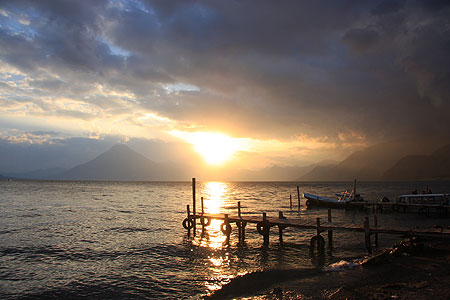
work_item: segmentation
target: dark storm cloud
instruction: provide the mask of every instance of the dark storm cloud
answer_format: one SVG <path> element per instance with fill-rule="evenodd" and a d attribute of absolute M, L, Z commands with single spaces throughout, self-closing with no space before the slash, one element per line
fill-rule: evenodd
<path fill-rule="evenodd" d="M 90 96 L 93 82 L 114 90 L 133 92 L 139 106 L 180 121 L 194 122 L 214 128 L 230 128 L 256 136 L 290 136 L 304 132 L 313 135 L 337 136 L 340 131 L 351 130 L 367 135 L 392 136 L 411 131 L 449 131 L 450 67 L 450 9 L 447 1 L 268 1 L 211 1 L 3 1 L 0 6 L 8 15 L 0 28 L 0 60 L 18 68 L 32 78 L 32 85 L 41 93 L 68 93 L 72 98 Z M 168 93 L 164 86 L 179 82 L 198 86 L 200 91 Z M 29 25 L 17 24 L 18 15 L 28 17 Z M 100 106 L 105 108 L 106 103 L 103 99 Z"/>

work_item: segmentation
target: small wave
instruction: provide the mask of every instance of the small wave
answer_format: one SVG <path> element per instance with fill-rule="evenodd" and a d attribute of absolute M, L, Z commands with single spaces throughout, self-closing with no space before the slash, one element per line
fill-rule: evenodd
<path fill-rule="evenodd" d="M 114 227 L 106 230 L 107 231 L 112 231 L 124 233 L 137 232 L 152 232 L 156 230 L 148 228 L 129 227 Z"/>
<path fill-rule="evenodd" d="M 32 213 L 28 214 L 25 214 L 16 216 L 19 218 L 31 218 L 40 217 L 43 215 L 36 213 Z"/>

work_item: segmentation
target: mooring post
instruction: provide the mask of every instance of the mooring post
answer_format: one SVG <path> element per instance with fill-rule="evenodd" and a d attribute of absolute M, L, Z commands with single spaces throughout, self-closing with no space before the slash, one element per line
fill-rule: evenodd
<path fill-rule="evenodd" d="M 224 219 L 225 226 L 229 227 L 227 226 L 230 225 L 230 220 L 228 220 L 228 214 L 225 214 L 225 221 Z M 231 230 L 229 232 L 228 229 L 226 234 L 228 238 L 229 236 L 230 238 Z"/>
<path fill-rule="evenodd" d="M 238 228 L 238 240 L 241 241 L 242 239 L 242 222 L 240 221 L 236 223 L 236 224 Z M 238 202 L 238 216 L 240 220 L 241 218 L 241 204 L 239 200 Z"/>
<path fill-rule="evenodd" d="M 375 247 L 378 247 L 378 232 L 375 232 Z M 374 226 L 377 230 L 377 216 L 375 213 L 374 218 Z"/>
<path fill-rule="evenodd" d="M 263 225 L 264 231 L 264 235 L 263 233 L 264 240 L 264 244 L 266 247 L 269 243 L 269 227 L 268 225 L 266 213 L 264 211 L 263 216 L 263 221 L 264 227 Z"/>
<path fill-rule="evenodd" d="M 298 209 L 299 211 L 301 207 L 300 196 L 300 189 L 298 185 L 297 184 L 297 189 L 298 203 Z"/>
<path fill-rule="evenodd" d="M 368 254 L 371 255 L 372 253 L 372 249 L 370 235 L 369 221 L 369 217 L 365 217 L 364 225 L 365 243 Z"/>
<path fill-rule="evenodd" d="M 204 197 L 201 197 L 201 214 L 203 217 L 204 211 Z"/>
<path fill-rule="evenodd" d="M 316 234 L 317 238 L 316 240 L 317 244 L 316 244 L 318 252 L 319 254 L 321 250 L 320 243 L 320 231 L 321 233 L 320 224 L 320 218 L 316 218 L 316 225 L 317 223 Z"/>
<path fill-rule="evenodd" d="M 283 239 L 282 232 L 284 228 L 284 226 L 282 225 L 278 225 L 279 231 L 279 240 L 280 244 L 283 243 Z M 283 213 L 280 210 L 279 213 L 279 219 L 284 219 Z"/>
<path fill-rule="evenodd" d="M 290 210 L 292 210 L 292 194 L 290 194 Z"/>
<path fill-rule="evenodd" d="M 190 214 L 190 207 L 191 206 L 187 205 L 187 216 L 188 224 L 189 226 Z M 188 236 L 190 236 L 190 228 L 188 225 Z"/>
<path fill-rule="evenodd" d="M 222 233 L 224 233 L 226 235 L 226 239 L 224 243 L 225 244 L 229 244 L 231 231 L 231 226 L 229 222 L 229 216 L 228 214 L 224 214 L 224 222 L 221 227 Z"/>
<path fill-rule="evenodd" d="M 329 249 L 332 249 L 333 247 L 333 232 L 332 230 L 328 230 L 328 235 Z M 328 223 L 332 223 L 332 219 L 331 208 L 329 208 L 328 211 Z"/>
<path fill-rule="evenodd" d="M 195 237 L 196 229 L 196 221 L 195 217 L 196 211 L 196 178 L 192 178 L 192 185 L 193 203 L 193 217 L 194 215 L 192 222 L 193 220 L 193 233 Z"/>

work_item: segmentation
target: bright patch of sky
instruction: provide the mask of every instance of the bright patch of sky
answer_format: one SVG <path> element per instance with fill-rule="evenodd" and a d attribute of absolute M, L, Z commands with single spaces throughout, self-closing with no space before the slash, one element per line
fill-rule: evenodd
<path fill-rule="evenodd" d="M 5 11 L 6 10 L 0 10 L 0 27 L 13 32 L 16 34 L 23 34 L 29 38 L 33 38 L 36 34 L 36 32 L 33 28 L 29 26 L 30 22 L 29 16 L 25 14 L 17 14 Z"/>
<path fill-rule="evenodd" d="M 124 57 L 128 57 L 131 56 L 131 52 L 130 52 L 119 47 L 115 45 L 109 41 L 105 38 L 99 38 L 99 40 L 103 43 L 107 45 L 111 53 L 111 54 Z"/>
<path fill-rule="evenodd" d="M 131 54 L 131 52 L 125 50 L 117 46 L 110 43 L 107 43 L 110 50 L 112 54 L 125 57 L 129 57 Z"/>
<path fill-rule="evenodd" d="M 200 88 L 194 85 L 189 84 L 185 83 L 179 82 L 175 84 L 168 84 L 163 86 L 163 87 L 168 93 L 172 93 L 176 92 L 185 91 L 191 92 L 196 91 L 200 91 Z"/>

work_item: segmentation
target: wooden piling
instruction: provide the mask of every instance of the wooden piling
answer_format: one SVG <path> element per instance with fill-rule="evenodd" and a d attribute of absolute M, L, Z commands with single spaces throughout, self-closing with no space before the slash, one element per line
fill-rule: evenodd
<path fill-rule="evenodd" d="M 205 198 L 201 197 L 201 213 L 203 217 L 204 211 L 204 199 Z"/>
<path fill-rule="evenodd" d="M 196 178 L 192 178 L 192 185 L 193 203 L 193 214 L 195 217 L 196 213 Z M 196 227 L 196 220 L 197 219 L 193 218 L 193 233 L 195 237 Z"/>
<path fill-rule="evenodd" d="M 240 241 L 244 242 L 245 238 L 245 231 L 246 221 L 241 221 L 237 223 L 238 228 L 239 240 Z M 241 210 L 241 203 L 242 202 L 238 201 L 238 218 L 241 219 L 242 219 Z"/>
<path fill-rule="evenodd" d="M 225 230 L 227 230 L 223 233 L 226 235 L 226 239 L 224 243 L 225 244 L 229 244 L 230 240 L 231 230 L 231 226 L 229 220 L 229 216 L 228 214 L 224 214 L 224 223 L 221 225 L 225 225 Z"/>
<path fill-rule="evenodd" d="M 328 230 L 328 240 L 329 244 L 328 242 L 329 249 L 332 249 L 333 247 L 333 232 L 332 230 Z M 331 209 L 328 209 L 328 223 L 332 223 L 332 218 Z"/>
<path fill-rule="evenodd" d="M 316 237 L 317 235 L 316 242 L 317 243 L 316 245 L 318 252 L 319 253 L 320 253 L 322 249 L 321 248 L 320 240 L 321 238 L 320 234 L 321 230 L 320 225 L 320 218 L 316 218 Z"/>
<path fill-rule="evenodd" d="M 190 216 L 190 207 L 191 206 L 187 205 L 187 218 L 189 224 Z M 190 228 L 188 228 L 188 236 L 190 236 Z"/>
<path fill-rule="evenodd" d="M 283 239 L 282 232 L 284 228 L 284 226 L 280 225 L 278 225 L 279 233 L 279 240 L 280 244 L 283 243 Z M 284 219 L 283 213 L 280 210 L 279 213 L 279 219 Z"/>
<path fill-rule="evenodd" d="M 269 231 L 268 227 L 269 229 L 267 222 L 267 216 L 265 212 L 263 214 L 263 221 L 264 227 L 262 228 L 266 228 L 267 225 L 267 230 L 264 230 L 264 235 L 263 233 L 264 240 L 264 244 L 266 247 L 269 243 Z"/>
<path fill-rule="evenodd" d="M 292 210 L 292 194 L 290 194 L 290 210 Z"/>
<path fill-rule="evenodd" d="M 374 235 L 375 243 L 375 247 L 378 247 L 378 232 L 375 232 Z M 376 228 L 378 223 L 377 220 L 377 216 L 375 213 L 374 218 L 374 227 Z"/>
<path fill-rule="evenodd" d="M 240 222 L 237 222 L 236 224 L 238 228 L 238 240 L 241 241 L 242 239 L 242 224 L 244 223 Z M 241 220 L 242 217 L 241 216 L 241 204 L 239 200 L 238 203 L 238 216 Z"/>
<path fill-rule="evenodd" d="M 238 217 L 241 218 L 242 218 L 241 215 L 241 203 L 242 202 L 238 201 Z"/>
<path fill-rule="evenodd" d="M 369 221 L 369 217 L 365 217 L 364 225 L 365 243 L 368 254 L 371 255 L 372 253 L 372 248 L 370 234 Z"/>
<path fill-rule="evenodd" d="M 297 184 L 297 189 L 298 203 L 298 209 L 299 211 L 301 207 L 300 196 L 300 189 L 298 185 Z"/>

